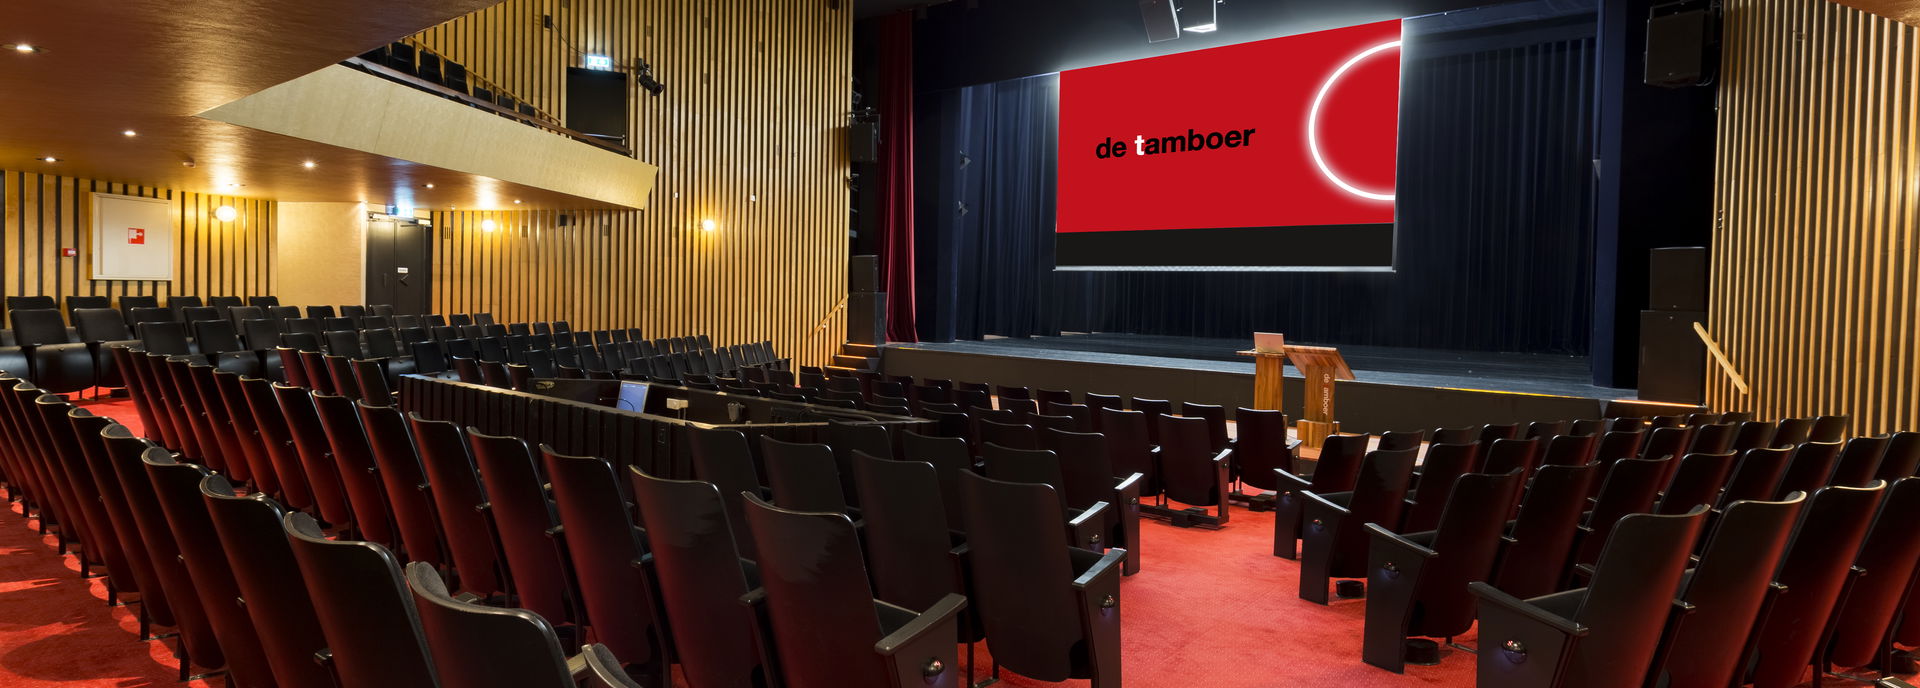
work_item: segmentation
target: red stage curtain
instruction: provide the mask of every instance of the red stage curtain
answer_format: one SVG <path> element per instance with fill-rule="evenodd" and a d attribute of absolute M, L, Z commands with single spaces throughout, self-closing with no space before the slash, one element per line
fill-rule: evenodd
<path fill-rule="evenodd" d="M 879 148 L 880 162 L 880 271 L 887 299 L 886 339 L 895 342 L 916 342 L 914 259 L 914 160 L 913 21 L 911 13 L 902 12 L 883 19 L 878 49 L 879 69 L 879 111 L 882 134 Z"/>

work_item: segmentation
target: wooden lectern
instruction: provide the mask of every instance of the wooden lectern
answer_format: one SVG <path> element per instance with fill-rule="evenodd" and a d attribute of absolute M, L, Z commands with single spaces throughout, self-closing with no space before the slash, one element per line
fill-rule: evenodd
<path fill-rule="evenodd" d="M 1336 348 L 1287 345 L 1279 334 L 1256 333 L 1256 348 L 1238 354 L 1255 357 L 1256 363 L 1255 390 L 1255 408 L 1282 410 L 1284 375 L 1284 366 L 1289 357 L 1305 379 L 1305 412 L 1296 425 L 1298 437 L 1305 446 L 1317 449 L 1321 447 L 1326 436 L 1339 431 L 1339 424 L 1334 418 L 1334 381 L 1339 380 L 1355 380 L 1354 374 Z"/>

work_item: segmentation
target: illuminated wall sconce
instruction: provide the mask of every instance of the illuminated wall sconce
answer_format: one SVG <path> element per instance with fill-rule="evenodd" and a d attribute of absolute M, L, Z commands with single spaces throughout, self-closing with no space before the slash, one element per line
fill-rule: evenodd
<path fill-rule="evenodd" d="M 229 205 L 222 205 L 215 209 L 214 215 L 220 222 L 233 222 L 237 217 L 237 210 L 233 207 Z"/>
<path fill-rule="evenodd" d="M 708 219 L 703 219 L 700 223 L 700 229 L 704 232 L 714 232 L 717 228 L 717 222 L 709 217 Z"/>
<path fill-rule="evenodd" d="M 494 232 L 498 227 L 496 221 L 491 219 L 486 219 L 481 224 L 481 228 L 486 232 Z"/>

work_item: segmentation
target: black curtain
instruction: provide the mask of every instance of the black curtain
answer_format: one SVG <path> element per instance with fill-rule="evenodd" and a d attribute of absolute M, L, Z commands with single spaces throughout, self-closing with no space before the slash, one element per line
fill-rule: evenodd
<path fill-rule="evenodd" d="M 920 146 L 916 244 L 919 261 L 920 336 L 924 342 L 976 339 L 988 334 L 1018 336 L 1057 332 L 1053 316 L 1057 295 L 1052 278 L 1057 138 L 1058 75 L 1046 75 L 922 94 L 917 105 Z"/>
<path fill-rule="evenodd" d="M 1403 66 L 1395 272 L 1054 272 L 1052 258 L 1057 78 L 1042 77 L 929 93 L 920 96 L 922 193 L 921 295 L 921 336 L 928 341 L 1100 331 L 1214 337 L 1247 337 L 1254 331 L 1283 331 L 1296 341 L 1474 350 L 1583 354 L 1588 350 L 1592 311 L 1594 18 L 1590 11 L 1554 16 L 1508 12 L 1478 23 L 1464 13 L 1409 20 Z"/>

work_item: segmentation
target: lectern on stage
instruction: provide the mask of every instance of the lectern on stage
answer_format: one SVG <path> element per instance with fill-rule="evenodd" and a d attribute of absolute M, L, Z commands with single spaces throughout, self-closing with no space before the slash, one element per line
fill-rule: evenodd
<path fill-rule="evenodd" d="M 1297 426 L 1298 437 L 1305 446 L 1316 449 L 1322 446 L 1325 436 L 1339 432 L 1339 424 L 1334 418 L 1334 381 L 1339 380 L 1355 380 L 1354 374 L 1336 348 L 1285 344 L 1283 335 L 1275 333 L 1255 333 L 1255 349 L 1237 353 L 1256 358 L 1255 407 L 1261 409 L 1283 410 L 1284 366 L 1289 358 L 1305 378 L 1305 411 Z"/>

